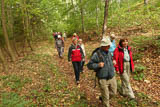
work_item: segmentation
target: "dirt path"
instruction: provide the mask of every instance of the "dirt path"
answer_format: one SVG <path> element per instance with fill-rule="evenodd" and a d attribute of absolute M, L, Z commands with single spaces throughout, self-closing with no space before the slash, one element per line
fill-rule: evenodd
<path fill-rule="evenodd" d="M 68 53 L 68 49 L 71 43 L 71 39 L 67 39 L 65 43 L 65 47 L 64 58 L 62 59 L 59 58 L 57 52 L 55 48 L 53 48 L 53 54 L 54 58 L 57 62 L 57 66 L 59 67 L 60 71 L 64 73 L 66 76 L 69 83 L 71 87 L 76 87 L 82 92 L 84 92 L 85 96 L 85 98 L 90 106 L 92 105 L 93 106 L 100 106 L 101 104 L 99 100 L 98 99 L 99 94 L 100 94 L 98 89 L 97 88 L 99 87 L 94 88 L 94 80 L 93 75 L 95 75 L 94 73 L 88 70 L 86 66 L 84 66 L 84 73 L 82 74 L 80 74 L 80 88 L 78 88 L 76 84 L 75 81 L 75 77 L 73 69 L 72 64 L 70 61 L 69 63 L 67 57 Z"/>
<path fill-rule="evenodd" d="M 95 88 L 94 89 L 94 84 L 95 74 L 93 71 L 89 71 L 85 65 L 84 68 L 84 73 L 80 75 L 80 88 L 78 87 L 77 86 L 75 82 L 75 78 L 73 69 L 71 61 L 70 63 L 67 61 L 68 49 L 71 43 L 71 38 L 67 39 L 65 43 L 65 47 L 64 58 L 62 59 L 59 58 L 58 55 L 57 51 L 54 46 L 54 45 L 49 44 L 46 42 L 45 41 L 42 45 L 47 48 L 44 49 L 39 53 L 44 54 L 42 53 L 47 54 L 51 56 L 53 56 L 53 60 L 57 67 L 59 71 L 59 72 L 63 73 L 69 85 L 68 87 L 74 87 L 78 89 L 80 93 L 84 93 L 83 99 L 87 101 L 87 105 L 90 106 L 92 106 L 101 107 L 101 103 L 99 100 L 99 96 L 100 94 L 98 86 Z M 118 94 L 117 95 L 114 99 L 113 98 L 110 102 L 113 107 L 119 107 L 125 105 L 132 105 L 132 103 L 135 104 L 133 103 L 135 102 L 130 102 L 125 98 L 123 97 Z M 89 56 L 94 49 L 99 46 L 98 42 L 87 42 L 87 44 L 85 44 L 87 59 L 86 63 L 88 62 Z M 149 99 L 146 100 L 147 97 L 144 97 L 142 93 L 142 96 L 141 94 L 143 91 L 144 90 L 140 88 L 138 91 L 138 93 L 136 92 L 135 93 L 139 100 L 138 104 L 139 103 L 143 103 L 143 101 L 148 102 L 148 104 L 146 102 L 146 105 L 152 105 L 153 107 L 157 107 L 158 106 L 154 106 L 151 101 L 147 100 Z M 137 87 L 141 87 L 138 81 L 134 81 L 132 77 L 131 79 L 131 83 L 133 84 L 133 89 L 136 91 Z M 119 76 L 117 76 L 118 81 L 119 80 Z M 148 96 L 151 93 L 147 93 Z M 80 94 L 81 98 L 83 97 Z M 143 84 L 145 84 L 144 81 Z"/>
<path fill-rule="evenodd" d="M 93 106 L 101 106 L 101 103 L 98 98 L 99 98 L 100 93 L 98 87 L 94 88 L 94 75 L 93 71 L 89 71 L 85 65 L 84 67 L 84 73 L 80 75 L 80 91 L 85 93 L 85 96 L 88 103 L 88 105 Z M 72 86 L 77 87 L 75 83 L 74 74 L 72 66 L 72 64 L 67 61 L 67 59 L 68 49 L 71 43 L 71 39 L 67 39 L 65 43 L 65 48 L 64 59 L 61 59 L 58 57 L 56 49 L 52 48 L 53 50 L 53 54 L 54 58 L 57 62 L 57 66 L 59 67 L 60 71 L 64 73 L 65 74 L 70 85 L 72 88 Z M 92 43 L 94 42 L 87 42 L 87 44 L 85 44 L 86 52 L 87 58 L 95 48 L 99 46 L 98 42 Z M 114 105 L 113 107 L 123 106 L 120 103 L 124 101 L 125 102 L 123 97 L 122 97 L 118 94 L 112 101 L 111 99 L 111 104 L 115 104 Z M 132 77 L 131 80 L 131 81 L 134 85 L 133 88 L 136 92 L 137 87 L 137 83 L 139 87 L 139 83 L 138 81 L 134 81 Z M 140 102 L 144 100 L 143 99 L 142 100 L 140 95 Z M 141 89 L 140 88 L 138 92 L 141 93 Z M 88 62 L 88 57 L 87 60 L 86 62 Z M 118 75 L 117 78 L 119 78 Z M 150 94 L 148 93 L 147 93 L 148 95 Z M 139 97 L 138 94 L 137 97 Z M 134 93 L 137 94 L 139 93 Z M 143 83 L 144 85 L 144 82 Z"/>

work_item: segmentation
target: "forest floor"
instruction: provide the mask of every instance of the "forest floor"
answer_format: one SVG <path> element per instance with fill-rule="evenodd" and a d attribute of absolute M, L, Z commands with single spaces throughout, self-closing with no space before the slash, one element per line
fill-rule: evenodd
<path fill-rule="evenodd" d="M 49 107 L 69 107 L 101 107 L 101 102 L 99 99 L 100 94 L 98 86 L 94 89 L 94 85 L 95 73 L 92 71 L 87 69 L 86 64 L 84 67 L 84 73 L 81 73 L 80 78 L 80 87 L 77 87 L 75 81 L 73 68 L 71 62 L 70 64 L 67 60 L 68 49 L 71 43 L 71 39 L 69 37 L 65 43 L 65 47 L 64 58 L 60 59 L 56 50 L 54 46 L 54 41 L 45 41 L 38 43 L 39 44 L 33 47 L 36 47 L 34 51 L 28 53 L 28 55 L 21 57 L 14 63 L 8 63 L 10 71 L 6 72 L 0 72 L 0 106 L 13 105 L 18 106 L 22 106 L 22 107 L 26 105 L 30 106 Z M 145 78 L 142 80 L 137 80 L 133 79 L 134 73 L 131 77 L 131 81 L 132 87 L 136 96 L 137 101 L 127 99 L 119 95 L 119 92 L 115 97 L 110 100 L 111 107 L 152 107 L 156 107 L 160 106 L 160 73 L 157 71 L 160 71 L 160 56 L 156 58 L 152 58 L 151 55 L 145 53 L 145 56 L 137 63 L 141 63 L 148 68 L 144 71 Z M 85 42 L 86 56 L 87 54 L 86 63 L 90 60 L 89 59 L 91 53 L 95 48 L 99 47 L 99 43 L 100 42 L 96 41 Z M 118 86 L 118 90 L 120 87 L 120 80 L 118 75 L 116 75 Z"/>

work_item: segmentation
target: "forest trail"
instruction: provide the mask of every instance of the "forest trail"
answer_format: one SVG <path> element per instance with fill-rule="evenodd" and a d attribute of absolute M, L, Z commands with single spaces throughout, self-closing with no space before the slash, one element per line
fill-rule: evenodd
<path fill-rule="evenodd" d="M 58 67 L 59 71 L 63 73 L 65 76 L 68 82 L 69 87 L 74 87 L 79 88 L 77 89 L 81 92 L 79 93 L 83 92 L 85 96 L 84 96 L 87 101 L 88 105 L 96 106 L 100 106 L 101 104 L 99 100 L 99 96 L 100 94 L 98 89 L 96 88 L 98 87 L 94 88 L 95 83 L 94 80 L 96 78 L 93 78 L 95 74 L 91 71 L 88 70 L 86 66 L 84 66 L 84 73 L 82 74 L 80 74 L 80 87 L 77 87 L 75 80 L 75 77 L 73 69 L 72 64 L 71 62 L 68 62 L 68 51 L 69 47 L 72 42 L 70 38 L 68 38 L 65 42 L 64 56 L 63 59 L 59 58 L 58 55 L 57 51 L 54 45 L 51 46 L 51 47 L 44 51 L 43 50 L 41 51 L 46 52 L 43 54 L 47 54 L 46 53 L 52 56 L 53 56 L 54 61 L 56 62 L 56 66 Z M 94 49 L 93 47 L 92 51 Z M 86 49 L 88 50 L 87 47 Z M 86 62 L 88 62 L 87 60 Z M 79 95 L 78 97 L 80 97 Z"/>
<path fill-rule="evenodd" d="M 0 79 L 0 87 L 1 99 L 3 95 L 2 102 L 20 102 L 25 103 L 22 101 L 24 96 L 28 102 L 30 99 L 30 103 L 36 106 L 59 107 L 101 107 L 101 103 L 99 99 L 100 94 L 98 84 L 96 88 L 94 88 L 95 82 L 95 74 L 93 71 L 89 70 L 84 65 L 84 72 L 80 76 L 80 87 L 76 86 L 74 73 L 72 63 L 67 60 L 68 49 L 71 43 L 71 38 L 67 38 L 65 43 L 65 47 L 64 58 L 60 59 L 54 45 L 54 41 L 42 41 L 35 45 L 34 44 L 35 50 L 29 53 L 25 56 L 20 57 L 15 63 L 10 63 L 9 66 L 10 72 L 1 72 Z M 126 98 L 119 95 L 119 93 L 113 98 L 110 101 L 111 107 L 131 106 L 135 105 L 139 105 L 147 107 L 157 107 L 159 99 L 160 93 L 155 90 L 160 90 L 159 83 L 159 72 L 158 74 L 159 66 L 159 58 L 154 59 L 148 58 L 142 58 L 142 62 L 147 65 L 147 71 L 145 71 L 145 80 L 141 81 L 137 81 L 133 79 L 133 75 L 131 78 L 131 83 L 134 91 L 137 98 L 138 102 L 130 101 Z M 99 46 L 99 41 L 89 41 L 85 43 L 86 54 L 87 58 L 86 63 L 88 62 L 92 51 Z M 119 89 L 120 82 L 119 75 L 116 76 L 118 83 L 118 87 Z M 16 96 L 12 96 L 13 93 L 20 96 L 17 98 Z M 8 98 L 9 94 L 13 97 Z M 157 66 L 157 70 L 155 70 L 155 66 Z"/>
<path fill-rule="evenodd" d="M 101 101 L 99 99 L 100 94 L 99 90 L 98 83 L 96 83 L 96 88 L 94 88 L 95 84 L 95 73 L 87 68 L 85 64 L 84 69 L 84 73 L 81 73 L 80 76 L 80 87 L 77 86 L 75 81 L 75 77 L 73 69 L 72 64 L 71 62 L 68 62 L 68 56 L 67 58 L 68 52 L 68 50 L 71 43 L 72 43 L 70 38 L 68 38 L 65 42 L 64 56 L 63 59 L 59 58 L 58 55 L 57 51 L 54 45 L 54 43 L 49 45 L 50 44 L 43 43 L 43 45 L 40 44 L 40 46 L 46 47 L 48 48 L 43 48 L 39 51 L 35 51 L 35 53 L 47 54 L 53 56 L 53 60 L 55 64 L 56 62 L 56 66 L 58 69 L 58 71 L 64 74 L 69 86 L 70 87 L 74 87 L 78 89 L 79 90 L 79 95 L 80 95 L 80 93 L 84 93 L 84 96 L 80 97 L 82 96 L 76 96 L 79 97 L 78 99 L 82 98 L 83 99 L 87 100 L 87 102 L 88 106 L 92 106 L 101 107 Z M 95 48 L 99 46 L 98 42 L 95 42 L 94 44 L 91 42 L 87 42 L 89 43 L 85 44 L 86 54 L 89 55 Z M 118 107 L 118 103 L 115 99 L 115 101 L 111 101 L 112 105 L 113 103 L 115 107 Z M 86 63 L 88 62 L 88 58 L 86 58 Z"/>
<path fill-rule="evenodd" d="M 84 93 L 84 96 L 82 97 L 86 97 L 83 99 L 86 99 L 88 104 L 88 105 L 93 106 L 101 106 L 101 103 L 99 99 L 100 94 L 98 86 L 98 83 L 96 88 L 94 88 L 95 82 L 95 74 L 93 71 L 89 70 L 88 70 L 86 66 L 84 66 L 84 73 L 80 75 L 80 88 L 78 87 L 77 86 L 75 82 L 74 73 L 72 65 L 72 63 L 68 62 L 67 56 L 68 54 L 68 49 L 71 43 L 72 43 L 70 38 L 68 38 L 65 42 L 65 47 L 64 58 L 62 59 L 59 58 L 58 55 L 57 51 L 54 46 L 53 43 L 52 46 L 47 46 L 49 47 L 45 50 L 42 50 L 42 54 L 44 51 L 44 54 L 48 54 L 52 56 L 53 56 L 54 62 L 56 62 L 56 65 L 59 70 L 59 72 L 62 72 L 65 76 L 68 82 L 69 86 L 70 87 L 74 87 L 78 89 L 79 91 Z M 153 93 L 155 89 L 153 87 L 150 91 L 149 89 L 150 89 L 145 82 L 141 82 L 143 83 L 141 84 L 137 81 L 133 80 L 133 78 L 131 78 L 131 82 L 136 95 L 140 94 L 144 92 L 152 99 L 152 93 Z M 86 52 L 87 58 L 86 63 L 88 62 L 89 58 L 90 55 L 93 50 L 99 46 L 99 44 L 100 43 L 91 41 L 92 42 L 87 42 L 85 45 Z M 111 104 L 115 104 L 114 105 L 113 107 L 116 107 L 121 106 L 121 103 L 125 102 L 123 97 L 118 94 L 120 93 L 117 93 L 117 96 L 111 100 Z M 158 99 L 157 95 L 156 94 L 155 99 Z M 155 85 L 156 89 L 160 87 L 156 86 Z M 142 84 L 146 87 L 144 88 L 143 86 L 142 88 Z M 140 98 L 138 100 L 142 101 L 142 99 Z M 119 77 L 118 75 L 117 78 L 119 80 Z M 145 96 L 141 96 L 139 97 L 144 97 Z M 152 102 L 153 101 L 149 102 L 152 103 Z"/>

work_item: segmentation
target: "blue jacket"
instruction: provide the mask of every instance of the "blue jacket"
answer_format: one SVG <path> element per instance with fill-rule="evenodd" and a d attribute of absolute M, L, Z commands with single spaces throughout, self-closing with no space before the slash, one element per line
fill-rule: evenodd
<path fill-rule="evenodd" d="M 113 40 L 110 46 L 109 51 L 110 52 L 111 52 L 112 57 L 113 55 L 113 53 L 116 47 L 115 40 Z"/>
<path fill-rule="evenodd" d="M 88 64 L 87 63 L 87 67 L 91 70 L 94 70 L 96 72 L 96 76 L 100 79 L 108 79 L 106 80 L 113 78 L 114 76 L 114 68 L 112 60 L 112 57 L 110 52 L 104 52 L 103 50 L 99 49 L 98 51 L 100 52 L 101 56 L 101 58 L 99 57 L 98 52 L 95 52 L 91 58 Z M 100 68 L 98 64 L 101 62 L 104 62 L 104 67 L 102 68 Z"/>

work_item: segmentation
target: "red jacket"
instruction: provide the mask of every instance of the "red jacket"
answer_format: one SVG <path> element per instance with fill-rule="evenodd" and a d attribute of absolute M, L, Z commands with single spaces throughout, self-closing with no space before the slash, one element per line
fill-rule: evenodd
<path fill-rule="evenodd" d="M 68 61 L 72 60 L 72 62 L 79 62 L 83 59 L 84 55 L 82 49 L 78 44 L 76 48 L 76 46 L 72 44 L 69 49 L 68 54 Z"/>
<path fill-rule="evenodd" d="M 122 74 L 124 69 L 124 52 L 121 46 L 119 46 L 115 49 L 113 59 L 116 60 L 116 65 L 115 66 L 117 72 L 118 70 L 120 74 Z M 128 46 L 128 50 L 130 58 L 131 71 L 133 72 L 134 70 L 134 66 L 132 54 L 131 49 L 132 48 Z"/>
<path fill-rule="evenodd" d="M 77 35 L 75 36 L 74 34 L 72 38 L 73 41 L 73 38 L 77 38 L 77 40 L 79 40 L 79 36 Z"/>

